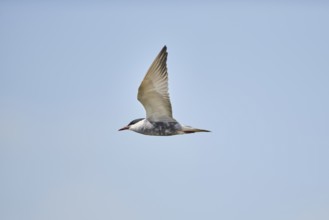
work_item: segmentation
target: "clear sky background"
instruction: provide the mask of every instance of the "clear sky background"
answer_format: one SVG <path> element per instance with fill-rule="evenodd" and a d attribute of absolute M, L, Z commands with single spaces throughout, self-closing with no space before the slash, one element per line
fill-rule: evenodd
<path fill-rule="evenodd" d="M 219 220 L 325 220 L 329 218 L 329 4 L 319 1 L 240 1 L 224 2 L 168 1 L 157 3 L 149 1 L 111 3 L 103 1 L 86 1 L 78 2 L 1 1 L 0 8 L 0 220 L 65 220 L 80 219 L 147 220 Z M 165 44 L 168 48 L 169 87 L 174 116 L 181 123 L 213 131 L 208 133 L 168 137 L 152 137 L 117 130 L 132 120 L 146 115 L 143 108 L 136 98 L 138 87 L 152 61 Z"/>

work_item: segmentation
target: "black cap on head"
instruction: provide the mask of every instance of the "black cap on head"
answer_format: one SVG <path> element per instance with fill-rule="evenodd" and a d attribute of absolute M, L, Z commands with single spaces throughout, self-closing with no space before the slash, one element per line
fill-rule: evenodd
<path fill-rule="evenodd" d="M 144 119 L 145 118 L 138 118 L 140 119 L 136 119 L 132 121 L 128 124 L 128 126 L 132 125 Z"/>

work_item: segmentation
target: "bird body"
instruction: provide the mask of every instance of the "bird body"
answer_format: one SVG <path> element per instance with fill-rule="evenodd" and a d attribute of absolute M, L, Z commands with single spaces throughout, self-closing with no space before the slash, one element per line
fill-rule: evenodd
<path fill-rule="evenodd" d="M 160 122 L 151 121 L 147 119 L 144 119 L 140 121 L 132 125 L 131 125 L 129 129 L 138 133 L 145 134 L 145 135 L 162 136 L 167 136 L 176 135 L 178 131 L 182 129 L 182 127 L 178 122 L 174 121 L 169 121 L 165 122 L 159 121 Z"/>
<path fill-rule="evenodd" d="M 210 132 L 206 130 L 194 128 L 182 125 L 173 118 L 172 109 L 168 91 L 168 75 L 166 62 L 168 53 L 165 45 L 153 62 L 146 74 L 138 90 L 138 94 L 137 98 L 143 105 L 146 111 L 146 118 L 141 118 L 133 120 L 126 126 L 118 130 L 120 131 L 125 130 L 131 130 L 145 135 L 162 136 L 168 136 L 180 134 L 185 134 L 199 132 Z"/>

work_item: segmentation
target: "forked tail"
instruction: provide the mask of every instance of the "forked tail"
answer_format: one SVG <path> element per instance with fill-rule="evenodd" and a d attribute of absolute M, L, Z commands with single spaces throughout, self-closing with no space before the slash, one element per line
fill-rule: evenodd
<path fill-rule="evenodd" d="M 201 129 L 199 129 L 187 126 L 184 126 L 182 129 L 183 134 L 187 134 L 199 132 L 210 132 L 209 130 Z"/>

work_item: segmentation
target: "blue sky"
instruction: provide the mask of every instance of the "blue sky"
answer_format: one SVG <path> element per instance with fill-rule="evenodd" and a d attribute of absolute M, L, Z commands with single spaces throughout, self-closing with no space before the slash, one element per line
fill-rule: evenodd
<path fill-rule="evenodd" d="M 217 219 L 288 220 L 329 219 L 329 193 L 329 101 L 329 30 L 329 5 L 320 1 L 292 1 L 279 3 L 251 1 L 189 3 L 185 1 L 156 4 L 145 1 L 138 4 L 85 1 L 81 3 L 19 2 L 1 1 L 0 6 L 0 198 L 0 218 L 8 220 L 29 219 L 134 219 L 138 220 L 157 219 Z M 138 87 L 152 61 L 165 44 L 168 48 L 169 87 L 174 117 L 181 123 L 212 130 L 208 133 L 168 137 L 152 137 L 117 130 L 135 118 L 144 117 L 144 110 L 136 98 Z"/>

